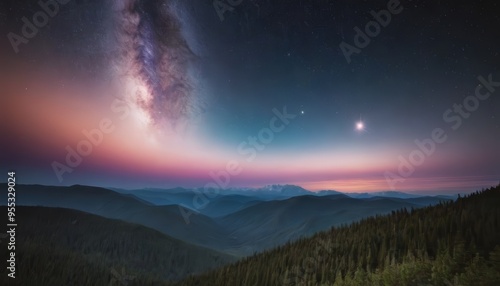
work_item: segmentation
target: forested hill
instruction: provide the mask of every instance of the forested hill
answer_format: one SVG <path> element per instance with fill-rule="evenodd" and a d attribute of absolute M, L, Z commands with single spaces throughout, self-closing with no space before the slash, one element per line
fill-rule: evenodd
<path fill-rule="evenodd" d="M 309 238 L 291 243 L 270 251 L 259 254 L 200 276 L 191 277 L 175 285 L 256 285 L 260 286 L 271 285 L 457 285 L 500 285 L 500 186 L 459 198 L 454 202 L 448 202 L 422 209 L 396 211 L 389 215 L 369 218 L 353 224 L 332 229 Z"/>
<path fill-rule="evenodd" d="M 200 273 L 234 261 L 234 257 L 201 247 L 188 244 L 146 227 L 117 220 L 108 219 L 87 213 L 69 209 L 56 208 L 17 206 L 16 211 L 16 218 L 20 222 L 16 233 L 16 258 L 17 266 L 15 279 L 8 278 L 6 266 L 0 270 L 0 285 L 104 285 L 108 286 L 139 285 L 164 285 L 169 281 L 175 281 L 194 273 Z M 5 238 L 0 238 L 0 254 L 5 263 L 9 254 Z M 0 207 L 2 213 L 7 213 L 7 207 Z"/>

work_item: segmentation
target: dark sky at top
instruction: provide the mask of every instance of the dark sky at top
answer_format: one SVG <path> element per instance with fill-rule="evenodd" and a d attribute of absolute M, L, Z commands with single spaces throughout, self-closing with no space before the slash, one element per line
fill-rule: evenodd
<path fill-rule="evenodd" d="M 173 82 L 171 86 L 193 86 L 193 90 L 181 89 L 189 98 L 190 122 L 196 122 L 197 143 L 204 146 L 202 153 L 215 153 L 220 161 L 234 159 L 246 161 L 237 151 L 239 144 L 269 125 L 274 108 L 297 115 L 282 133 L 276 134 L 242 175 L 230 182 L 236 186 L 276 183 L 295 183 L 314 188 L 339 188 L 334 182 L 339 179 L 346 190 L 351 190 L 345 180 L 360 182 L 369 189 L 388 189 L 384 175 L 387 170 L 397 174 L 400 155 L 407 159 L 411 151 L 417 148 L 414 141 L 430 138 L 434 129 L 442 128 L 448 137 L 411 176 L 419 179 L 401 188 L 407 190 L 427 190 L 432 188 L 421 182 L 437 182 L 441 178 L 453 178 L 461 183 L 445 185 L 441 189 L 457 188 L 467 190 L 498 180 L 500 173 L 500 90 L 500 56 L 500 6 L 494 1 L 321 1 L 244 0 L 219 16 L 213 1 L 192 0 L 188 1 L 140 1 L 145 8 L 138 12 L 143 22 L 138 26 L 144 43 L 136 77 L 149 76 L 152 83 L 152 71 L 161 71 L 156 87 L 162 86 L 146 110 L 154 121 L 165 122 L 183 112 L 170 107 L 181 105 L 164 85 Z M 1 43 L 2 75 L 10 74 L 17 86 L 9 89 L 5 97 L 16 98 L 24 83 L 48 72 L 57 83 L 83 82 L 92 86 L 110 74 L 111 59 L 126 48 L 116 21 L 120 16 L 109 2 L 74 0 L 60 6 L 60 10 L 29 43 L 19 45 L 20 52 L 15 54 L 7 36 L 8 32 L 20 33 L 23 17 L 30 17 L 41 8 L 33 1 L 3 1 L 0 6 L 1 32 L 5 35 Z M 5 167 L 46 174 L 32 177 L 32 182 L 55 183 L 50 162 L 64 159 L 64 140 L 47 156 L 18 148 L 24 139 L 9 138 L 5 143 L 8 154 Z M 188 162 L 181 176 L 167 171 L 160 175 L 169 179 L 159 180 L 157 174 L 144 176 L 138 171 L 134 181 L 139 186 L 202 185 L 207 181 L 207 170 L 219 169 L 222 163 L 200 158 L 204 167 L 190 174 Z M 362 29 L 375 18 L 370 13 L 387 9 L 389 2 L 403 10 L 391 16 L 390 22 L 358 53 L 352 54 L 350 64 L 339 46 L 343 42 L 355 47 L 356 27 Z M 119 168 L 85 162 L 69 182 L 118 185 Z M 67 100 L 99 101 L 95 95 L 66 94 Z M 472 111 L 460 113 L 453 105 L 465 103 L 476 104 Z M 488 99 L 477 99 L 475 92 L 479 85 L 481 92 L 493 91 Z M 96 165 L 112 174 L 104 179 L 94 172 Z M 50 96 L 38 95 L 49 106 L 54 99 Z M 162 63 L 158 55 L 168 55 L 170 65 Z M 172 18 L 177 30 L 162 24 Z M 364 129 L 355 131 L 355 123 L 362 120 Z M 493 83 L 488 86 L 478 80 L 479 75 Z M 24 133 L 5 128 L 4 135 Z M 161 7 L 174 7 L 166 17 Z M 277 173 L 262 174 L 262 166 Z M 188 84 L 187 75 L 196 79 Z M 220 1 L 218 5 L 229 5 L 227 1 Z M 8 114 L 2 121 L 12 120 Z M 52 124 L 37 122 L 43 126 Z M 442 118 L 451 109 L 446 119 Z"/>

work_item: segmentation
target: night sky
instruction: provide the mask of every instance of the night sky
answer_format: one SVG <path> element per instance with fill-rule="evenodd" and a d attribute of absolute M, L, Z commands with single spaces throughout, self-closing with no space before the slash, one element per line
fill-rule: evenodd
<path fill-rule="evenodd" d="M 71 0 L 49 1 L 45 11 L 36 1 L 9 1 L 0 3 L 1 60 L 0 69 L 1 97 L 2 171 L 15 170 L 20 183 L 59 185 L 83 184 L 112 187 L 201 187 L 213 181 L 224 187 L 257 187 L 269 184 L 295 184 L 311 190 L 330 189 L 351 192 L 392 190 L 435 193 L 466 192 L 497 184 L 500 179 L 500 5 L 493 1 L 303 1 L 261 0 L 221 1 Z M 27 20 L 38 32 L 23 28 Z"/>

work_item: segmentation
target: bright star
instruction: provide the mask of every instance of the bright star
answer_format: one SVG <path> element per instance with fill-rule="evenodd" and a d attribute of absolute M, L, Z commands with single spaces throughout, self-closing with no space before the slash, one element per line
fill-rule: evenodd
<path fill-rule="evenodd" d="M 358 131 L 362 131 L 364 129 L 364 125 L 363 122 L 360 121 L 356 123 L 356 128 Z"/>
<path fill-rule="evenodd" d="M 365 126 L 362 119 L 361 114 L 360 117 L 358 121 L 357 121 L 355 125 L 355 129 L 360 132 L 365 130 Z"/>

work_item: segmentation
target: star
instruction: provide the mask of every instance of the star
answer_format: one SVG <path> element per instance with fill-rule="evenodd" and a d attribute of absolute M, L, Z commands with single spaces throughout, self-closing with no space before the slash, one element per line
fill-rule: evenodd
<path fill-rule="evenodd" d="M 364 129 L 364 123 L 362 121 L 358 121 L 356 124 L 356 130 L 361 131 L 365 130 Z"/>
<path fill-rule="evenodd" d="M 363 121 L 362 118 L 361 113 L 359 119 L 355 124 L 355 129 L 360 132 L 364 131 L 365 130 L 365 126 Z"/>

